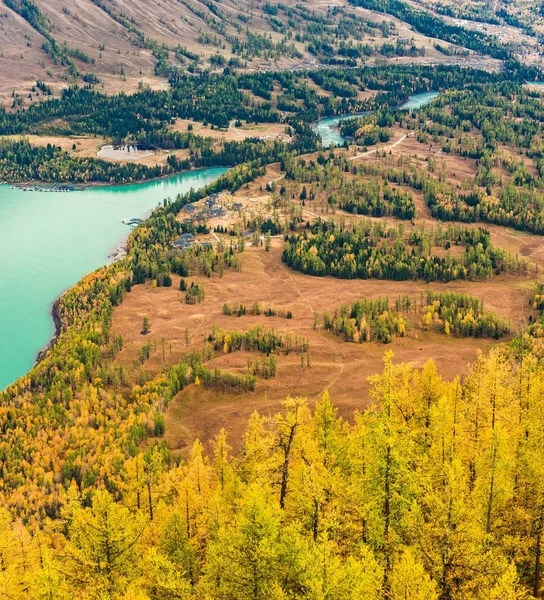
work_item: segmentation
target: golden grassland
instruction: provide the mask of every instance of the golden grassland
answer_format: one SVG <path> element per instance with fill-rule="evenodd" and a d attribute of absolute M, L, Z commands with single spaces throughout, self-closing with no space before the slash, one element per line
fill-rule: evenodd
<path fill-rule="evenodd" d="M 113 332 L 123 336 L 123 349 L 116 358 L 129 369 L 140 368 L 138 358 L 140 349 L 149 339 L 156 350 L 142 368 L 156 374 L 166 365 L 174 364 L 188 351 L 202 348 L 214 325 L 224 330 L 247 330 L 257 324 L 273 329 L 279 334 L 306 337 L 310 343 L 309 368 L 305 357 L 302 367 L 300 356 L 295 353 L 279 357 L 277 378 L 258 381 L 257 391 L 235 396 L 191 386 L 176 396 L 170 405 L 166 417 L 166 440 L 172 451 L 187 448 L 196 437 L 207 443 L 222 426 L 228 428 L 233 440 L 239 440 L 248 417 L 255 409 L 264 414 L 276 412 L 287 395 L 306 395 L 314 401 L 327 389 L 333 395 L 341 415 L 350 418 L 355 410 L 369 406 L 367 377 L 381 370 L 385 345 L 373 342 L 361 344 L 347 343 L 322 328 L 321 317 L 318 328 L 314 331 L 314 313 L 332 312 L 342 304 L 365 298 L 370 299 L 388 296 L 392 304 L 398 296 L 407 294 L 418 301 L 429 289 L 469 293 L 483 300 L 485 307 L 504 317 L 515 319 L 526 304 L 530 292 L 516 280 L 498 279 L 488 283 L 462 282 L 428 285 L 423 282 L 399 282 L 368 280 L 344 280 L 310 277 L 290 270 L 281 263 L 282 241 L 274 240 L 271 252 L 249 246 L 242 255 L 242 272 L 225 272 L 222 279 L 215 275 L 209 278 L 203 276 L 186 278 L 204 285 L 206 296 L 203 304 L 185 305 L 185 294 L 179 291 L 179 277 L 173 277 L 173 287 L 136 286 L 123 304 L 114 311 Z M 413 329 L 406 338 L 394 338 L 392 347 L 398 360 L 420 367 L 431 358 L 437 363 L 440 373 L 448 379 L 468 371 L 468 363 L 473 362 L 479 350 L 486 351 L 497 342 L 486 339 L 456 339 L 419 328 L 420 313 L 415 313 L 410 317 Z M 263 309 L 271 307 L 284 314 L 291 310 L 293 318 L 246 315 L 241 317 L 222 315 L 223 304 L 232 305 L 237 302 L 250 308 L 257 301 Z M 245 374 L 248 360 L 261 360 L 260 356 L 248 353 L 230 353 L 211 360 L 207 366 Z M 147 337 L 141 334 L 143 316 L 149 317 L 151 331 Z"/>
<path fill-rule="evenodd" d="M 232 439 L 238 440 L 249 415 L 255 410 L 268 414 L 274 413 L 287 394 L 303 394 L 314 400 L 327 389 L 334 397 L 341 415 L 349 418 L 355 409 L 367 407 L 370 402 L 366 377 L 380 371 L 385 345 L 373 342 L 361 344 L 347 343 L 322 328 L 321 315 L 353 301 L 387 296 L 392 304 L 398 296 L 407 295 L 420 303 L 428 290 L 467 293 L 482 300 L 485 308 L 510 321 L 514 333 L 530 315 L 531 282 L 544 267 L 544 252 L 539 237 L 499 226 L 486 224 L 491 233 L 492 243 L 512 253 L 526 257 L 530 264 L 528 276 L 499 276 L 487 281 L 458 281 L 445 284 L 407 281 L 347 280 L 311 277 L 290 270 L 280 261 L 284 243 L 280 235 L 273 239 L 270 251 L 248 244 L 241 256 L 242 272 L 226 272 L 222 278 L 198 276 L 186 279 L 204 285 L 205 299 L 202 304 L 186 305 L 184 293 L 179 291 L 179 277 L 174 275 L 172 288 L 157 288 L 150 283 L 136 287 L 113 315 L 113 331 L 123 336 L 124 346 L 117 359 L 129 369 L 137 370 L 140 348 L 150 340 L 154 350 L 144 369 L 156 374 L 165 366 L 175 363 L 188 350 L 201 349 L 213 326 L 233 330 L 247 330 L 256 325 L 266 326 L 281 334 L 308 338 L 310 347 L 309 362 L 295 353 L 279 356 L 277 378 L 258 381 L 256 391 L 235 396 L 192 386 L 179 393 L 170 405 L 166 417 L 166 440 L 173 452 L 184 451 L 197 437 L 208 443 L 222 426 L 233 432 Z M 391 345 L 398 359 L 420 367 L 431 357 L 435 360 L 442 375 L 448 379 L 468 372 L 468 364 L 475 360 L 479 351 L 486 352 L 498 342 L 489 339 L 451 338 L 422 328 L 418 311 L 409 316 L 409 335 L 403 338 L 396 337 Z M 385 159 L 373 152 L 354 159 L 362 152 L 354 147 L 344 152 L 356 161 L 388 161 L 393 164 L 399 156 L 409 155 L 418 167 L 427 168 L 429 156 L 438 161 L 447 158 L 446 180 L 454 187 L 475 177 L 476 161 L 453 156 L 441 157 L 437 146 L 419 143 L 412 137 L 401 138 L 408 132 L 394 131 L 391 141 L 379 147 L 387 151 Z M 301 186 L 284 180 L 277 164 L 272 164 L 264 175 L 239 190 L 228 202 L 239 201 L 245 206 L 245 218 L 273 215 L 272 194 L 265 191 L 267 183 L 276 179 L 277 186 L 287 185 L 288 194 L 298 192 Z M 324 197 L 317 193 L 314 201 L 300 207 L 304 220 L 313 221 L 319 217 L 347 221 L 367 218 L 329 209 Z M 243 303 L 249 310 L 256 301 L 262 309 L 273 306 L 282 316 L 291 310 L 293 318 L 246 315 L 240 317 L 222 315 L 223 304 Z M 232 353 L 213 358 L 208 365 L 239 373 L 247 372 L 248 360 L 260 360 L 259 356 L 242 353 Z M 419 216 L 412 222 L 403 222 L 406 228 L 439 225 L 430 215 L 420 192 L 412 192 Z M 227 218 L 208 222 L 211 228 L 220 224 L 242 228 L 242 217 L 229 213 Z M 140 332 L 144 315 L 150 319 L 151 332 L 145 337 Z M 391 217 L 376 219 L 394 227 L 401 222 Z M 228 245 L 230 236 L 220 234 L 215 236 Z M 314 314 L 319 314 L 319 326 L 314 329 Z"/>

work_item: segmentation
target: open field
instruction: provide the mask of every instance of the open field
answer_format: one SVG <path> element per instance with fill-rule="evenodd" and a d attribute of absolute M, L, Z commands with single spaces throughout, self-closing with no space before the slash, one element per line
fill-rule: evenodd
<path fill-rule="evenodd" d="M 48 144 L 60 147 L 65 151 L 70 152 L 73 156 L 86 157 L 95 157 L 101 146 L 107 143 L 106 139 L 100 136 L 49 136 L 27 135 L 9 135 L 7 136 L 0 136 L 0 140 L 12 140 L 25 139 L 29 141 L 31 145 L 46 147 Z M 73 147 L 75 143 L 75 150 Z"/>
<path fill-rule="evenodd" d="M 189 151 L 185 149 L 168 151 L 162 150 L 156 150 L 150 155 L 136 159 L 130 158 L 112 158 L 99 155 L 99 151 L 102 146 L 108 144 L 109 140 L 100 136 L 95 137 L 87 136 L 64 136 L 12 135 L 10 136 L 0 136 L 0 142 L 4 139 L 9 140 L 26 139 L 34 146 L 46 146 L 49 144 L 59 147 L 74 157 L 84 158 L 93 157 L 115 163 L 121 163 L 126 162 L 143 164 L 148 166 L 165 165 L 169 154 L 173 154 L 181 160 L 189 157 Z"/>
<path fill-rule="evenodd" d="M 169 128 L 175 131 L 187 132 L 189 127 L 192 126 L 192 133 L 204 137 L 210 137 L 218 140 L 231 141 L 242 141 L 247 138 L 268 136 L 275 137 L 280 137 L 283 139 L 289 139 L 289 137 L 285 132 L 286 125 L 278 123 L 268 123 L 250 124 L 244 123 L 240 126 L 236 127 L 234 121 L 230 123 L 229 129 L 213 129 L 209 126 L 205 126 L 199 122 L 187 119 L 177 119 L 175 124 Z"/>
<path fill-rule="evenodd" d="M 423 330 L 418 325 L 418 315 L 413 315 L 413 328 L 407 338 L 395 338 L 391 346 L 378 343 L 350 344 L 319 327 L 314 331 L 314 313 L 332 312 L 343 303 L 386 296 L 392 301 L 400 295 L 408 294 L 417 301 L 429 289 L 469 293 L 483 300 L 485 308 L 516 322 L 522 313 L 528 313 L 527 300 L 530 289 L 522 279 L 500 278 L 484 282 L 458 282 L 428 285 L 422 282 L 399 282 L 368 280 L 344 280 L 309 277 L 289 270 L 281 262 L 282 241 L 275 239 L 271 252 L 250 246 L 242 255 L 243 267 L 240 273 L 226 272 L 222 280 L 217 276 L 187 278 L 204 286 L 206 297 L 203 303 L 192 306 L 184 304 L 184 294 L 179 291 L 179 277 L 174 277 L 172 288 L 155 288 L 150 285 L 136 286 L 123 304 L 114 313 L 113 332 L 123 334 L 124 346 L 117 359 L 130 369 L 134 368 L 140 349 L 149 338 L 156 350 L 142 368 L 156 374 L 165 365 L 174 363 L 187 351 L 201 348 L 214 324 L 224 330 L 247 330 L 258 323 L 281 333 L 307 337 L 310 345 L 310 367 L 303 366 L 297 353 L 279 357 L 277 378 L 266 380 L 259 379 L 256 391 L 242 395 L 231 395 L 190 385 L 174 399 L 167 412 L 166 439 L 171 450 L 181 450 L 191 444 L 195 437 L 208 441 L 225 425 L 237 440 L 251 412 L 272 413 L 279 409 L 281 400 L 288 394 L 308 396 L 313 402 L 325 389 L 329 390 L 342 415 L 349 418 L 355 410 L 367 407 L 370 402 L 367 377 L 379 371 L 385 350 L 393 349 L 397 361 L 410 362 L 419 368 L 432 357 L 445 379 L 468 371 L 468 364 L 475 359 L 479 350 L 486 351 L 497 342 L 485 339 L 456 339 Z M 222 315 L 222 305 L 237 302 L 249 307 L 258 301 L 262 308 L 273 307 L 280 313 L 292 311 L 293 319 L 247 315 L 240 317 Z M 260 356 L 243 353 L 232 353 L 212 359 L 210 366 L 245 373 L 248 359 L 259 360 Z M 150 318 L 151 331 L 147 337 L 140 334 L 143 315 Z M 164 364 L 161 341 L 165 339 Z"/>
<path fill-rule="evenodd" d="M 445 379 L 466 373 L 480 350 L 486 352 L 494 345 L 505 341 L 448 337 L 422 328 L 417 307 L 409 316 L 408 337 L 395 337 L 390 346 L 375 342 L 359 344 L 349 343 L 322 328 L 321 316 L 355 300 L 388 297 L 392 305 L 398 296 L 407 295 L 419 306 L 428 290 L 467 293 L 483 301 L 485 309 L 509 321 L 513 333 L 517 332 L 530 316 L 529 300 L 534 279 L 544 270 L 544 252 L 541 237 L 486 223 L 493 245 L 529 259 L 529 274 L 522 276 L 497 276 L 485 281 L 457 281 L 446 284 L 408 281 L 366 280 L 347 280 L 311 277 L 288 269 L 280 260 L 284 244 L 281 235 L 273 238 L 270 252 L 249 242 L 241 255 L 242 272 L 226 272 L 222 278 L 197 276 L 186 279 L 204 285 L 205 297 L 203 304 L 187 305 L 179 287 L 179 276 L 173 276 L 173 287 L 135 286 L 123 304 L 114 311 L 113 331 L 123 335 L 123 349 L 115 358 L 134 373 L 142 369 L 156 375 L 163 368 L 178 361 L 186 351 L 201 349 L 214 324 L 224 330 L 248 330 L 258 323 L 284 335 L 299 336 L 309 339 L 309 364 L 297 354 L 279 355 L 277 377 L 266 380 L 259 378 L 255 392 L 233 395 L 190 385 L 173 399 L 166 414 L 166 441 L 173 452 L 183 452 L 197 436 L 207 443 L 222 426 L 232 432 L 231 440 L 238 440 L 250 414 L 255 410 L 265 414 L 274 414 L 287 394 L 308 396 L 312 402 L 325 391 L 329 391 L 342 416 L 348 418 L 371 403 L 367 377 L 380 371 L 384 352 L 392 349 L 397 361 L 408 362 L 419 368 L 432 357 Z M 298 200 L 301 184 L 285 179 L 277 164 L 268 165 L 266 173 L 220 201 L 228 211 L 224 218 L 208 221 L 210 227 L 222 226 L 243 231 L 242 219 L 266 219 L 275 215 L 281 219 L 294 207 L 310 222 L 320 217 L 348 221 L 369 218 L 330 208 L 327 199 L 329 191 L 324 187 L 305 184 L 315 192 L 315 200 L 307 199 L 304 205 Z M 442 153 L 438 144 L 418 142 L 413 131 L 394 128 L 390 141 L 365 151 L 356 147 L 335 150 L 356 162 L 377 162 L 392 166 L 407 159 L 419 169 L 428 170 L 430 158 L 435 161 L 436 171 L 453 189 L 470 188 L 477 172 L 477 161 Z M 261 360 L 257 354 L 236 352 L 214 356 L 207 366 L 246 374 L 248 361 Z M 422 192 L 403 187 L 412 194 L 418 215 L 412 222 L 403 221 L 407 231 L 413 227 L 430 229 L 440 224 L 431 217 Z M 222 305 L 244 304 L 249 310 L 256 301 L 262 308 L 273 307 L 280 316 L 269 317 L 247 314 L 242 317 L 223 315 Z M 274 193 L 265 191 L 270 181 L 286 188 L 285 200 L 274 207 Z M 140 349 L 150 340 L 153 348 L 150 358 L 142 367 L 139 362 Z M 212 242 L 220 239 L 228 245 L 230 236 L 211 232 L 201 240 Z M 151 332 L 146 336 L 140 334 L 144 315 L 150 319 Z M 395 227 L 401 222 L 393 217 L 384 217 L 376 220 Z M 243 205 L 242 213 L 235 214 L 227 208 L 235 201 Z M 447 253 L 462 252 L 462 248 L 452 247 Z M 314 329 L 314 314 L 319 315 L 319 325 Z M 443 249 L 435 248 L 433 252 L 442 256 Z M 347 179 L 354 178 L 350 172 L 342 174 Z M 307 161 L 316 158 L 316 154 L 305 157 Z M 284 318 L 289 310 L 294 319 Z M 184 210 L 178 218 L 187 219 Z"/>

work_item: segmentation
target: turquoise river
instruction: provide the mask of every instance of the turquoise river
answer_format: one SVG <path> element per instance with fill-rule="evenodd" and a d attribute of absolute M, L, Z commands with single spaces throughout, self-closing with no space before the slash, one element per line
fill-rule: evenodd
<path fill-rule="evenodd" d="M 337 146 L 343 145 L 346 138 L 341 135 L 339 129 L 339 125 L 340 121 L 355 117 L 364 115 L 366 113 L 356 113 L 352 114 L 330 117 L 326 117 L 321 119 L 313 125 L 314 131 L 320 135 L 324 146 L 328 147 L 333 143 Z M 411 95 L 405 103 L 398 107 L 402 110 L 416 110 L 432 102 L 440 93 L 432 91 Z"/>
<path fill-rule="evenodd" d="M 0 184 L 0 312 L 3 322 L 0 335 L 0 391 L 31 369 L 38 354 L 55 332 L 51 315 L 51 303 L 66 289 L 74 284 L 87 273 L 109 262 L 108 256 L 120 245 L 130 229 L 120 221 L 124 218 L 144 217 L 164 199 L 210 183 L 227 169 L 211 168 L 138 185 L 89 188 L 83 191 L 65 192 L 51 192 L 25 191 Z"/>

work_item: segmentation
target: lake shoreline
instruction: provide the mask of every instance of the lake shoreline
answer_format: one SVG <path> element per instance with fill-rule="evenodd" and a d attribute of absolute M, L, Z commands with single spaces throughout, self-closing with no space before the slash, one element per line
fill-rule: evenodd
<path fill-rule="evenodd" d="M 59 182 L 35 180 L 26 181 L 11 181 L 5 180 L 0 183 L 4 185 L 15 186 L 21 189 L 26 185 L 37 185 L 35 186 L 45 185 L 74 186 L 75 189 L 69 191 L 70 193 L 92 189 L 97 189 L 113 187 L 119 187 L 136 186 L 159 182 L 171 178 L 178 177 L 178 176 L 216 168 L 230 170 L 233 167 L 227 166 L 213 166 L 211 167 L 201 167 L 193 169 L 181 171 L 176 173 L 168 174 L 148 179 L 121 183 L 96 181 L 88 182 Z M 55 190 L 49 193 L 60 193 Z M 40 190 L 31 190 L 38 192 Z"/>
<path fill-rule="evenodd" d="M 52 303 L 50 309 L 50 315 L 52 318 L 54 325 L 54 332 L 51 338 L 47 343 L 37 354 L 32 368 L 35 368 L 39 363 L 43 361 L 49 351 L 52 350 L 58 339 L 62 331 L 62 321 L 60 313 L 60 304 L 62 297 L 70 288 L 62 292 Z M 128 238 L 130 234 L 128 234 L 115 248 L 108 256 L 108 259 L 113 263 L 126 257 L 128 253 Z"/>
<path fill-rule="evenodd" d="M 128 234 L 125 239 L 108 255 L 108 259 L 110 259 L 112 263 L 124 259 L 128 254 Z"/>
<path fill-rule="evenodd" d="M 54 334 L 48 342 L 37 354 L 32 368 L 35 368 L 46 357 L 50 350 L 52 350 L 58 340 L 62 330 L 62 321 L 60 313 L 60 304 L 62 296 L 65 292 L 61 293 L 51 305 L 50 312 L 54 325 Z"/>
<path fill-rule="evenodd" d="M 35 368 L 39 363 L 43 361 L 49 351 L 53 349 L 62 331 L 62 321 L 60 313 L 60 304 L 62 297 L 70 288 L 62 292 L 52 303 L 50 307 L 50 315 L 53 321 L 54 327 L 54 332 L 51 338 L 47 343 L 37 354 L 32 368 Z M 117 247 L 108 256 L 112 263 L 122 259 L 126 257 L 128 253 L 128 234 Z"/>
<path fill-rule="evenodd" d="M 123 222 L 130 218 L 146 218 L 166 198 L 174 199 L 192 189 L 201 189 L 221 176 L 228 169 L 215 167 L 195 170 L 159 180 L 138 185 L 83 189 L 78 195 L 26 191 L 7 185 L 0 185 L 0 251 L 5 265 L 0 274 L 0 308 L 10 316 L 0 340 L 0 389 L 4 389 L 26 374 L 47 355 L 52 358 L 59 350 L 60 346 L 55 346 L 60 331 L 61 345 L 66 329 L 63 294 L 85 276 L 106 264 L 122 261 L 126 251 L 127 239 L 133 229 Z M 54 346 L 54 353 L 48 352 Z"/>

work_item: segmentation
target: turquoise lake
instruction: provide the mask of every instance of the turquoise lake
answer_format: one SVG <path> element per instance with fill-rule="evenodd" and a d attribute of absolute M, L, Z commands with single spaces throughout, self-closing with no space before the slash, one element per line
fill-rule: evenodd
<path fill-rule="evenodd" d="M 28 372 L 33 366 L 37 354 L 47 343 L 55 332 L 51 315 L 51 304 L 65 290 L 90 271 L 110 262 L 109 256 L 122 242 L 131 230 L 120 221 L 124 218 L 144 217 L 165 198 L 172 198 L 193 188 L 199 188 L 217 179 L 227 169 L 209 168 L 139 185 L 103 187 L 70 192 L 42 192 L 13 189 L 8 185 L 0 185 L 0 312 L 3 322 L 0 337 L 0 390 Z"/>
<path fill-rule="evenodd" d="M 333 143 L 338 146 L 344 144 L 345 139 L 340 133 L 339 126 L 340 121 L 366 114 L 367 113 L 355 113 L 355 114 L 330 117 L 326 117 L 318 121 L 313 127 L 314 131 L 320 135 L 324 146 L 328 147 Z M 416 110 L 428 104 L 438 96 L 440 92 L 427 92 L 413 95 L 403 104 L 398 108 L 405 110 Z"/>

